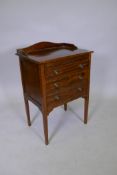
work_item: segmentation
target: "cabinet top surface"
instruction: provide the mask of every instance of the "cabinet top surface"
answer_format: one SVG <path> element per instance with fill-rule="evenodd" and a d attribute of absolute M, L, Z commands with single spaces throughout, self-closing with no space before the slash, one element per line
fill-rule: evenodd
<path fill-rule="evenodd" d="M 28 47 L 20 49 L 17 49 L 17 53 L 15 53 L 21 57 L 24 57 L 33 61 L 36 62 L 40 63 L 49 62 L 53 60 L 57 60 L 55 59 L 71 56 L 80 55 L 88 53 L 92 53 L 94 51 L 90 51 L 82 49 L 77 48 L 75 45 L 67 43 L 57 43 L 45 42 L 42 42 L 38 43 Z"/>

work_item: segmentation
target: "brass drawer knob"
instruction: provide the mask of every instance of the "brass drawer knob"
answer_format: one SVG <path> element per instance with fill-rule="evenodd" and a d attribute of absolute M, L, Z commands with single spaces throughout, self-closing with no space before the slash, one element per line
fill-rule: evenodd
<path fill-rule="evenodd" d="M 55 101 L 56 100 L 59 100 L 60 98 L 60 97 L 56 95 L 57 96 L 54 96 Z"/>
<path fill-rule="evenodd" d="M 84 65 L 83 64 L 79 64 L 79 68 L 83 69 L 84 67 Z"/>
<path fill-rule="evenodd" d="M 60 86 L 56 83 L 54 83 L 54 87 L 58 88 Z"/>
<path fill-rule="evenodd" d="M 57 75 L 60 73 L 56 70 L 54 70 L 54 74 Z"/>
<path fill-rule="evenodd" d="M 83 78 L 83 76 L 79 75 L 78 77 L 81 81 Z"/>
<path fill-rule="evenodd" d="M 78 90 L 79 91 L 81 92 L 82 90 L 83 89 L 79 87 Z"/>

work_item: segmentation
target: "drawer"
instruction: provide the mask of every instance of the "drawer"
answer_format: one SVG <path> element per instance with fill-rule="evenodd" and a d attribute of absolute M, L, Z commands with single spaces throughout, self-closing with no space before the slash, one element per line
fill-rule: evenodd
<path fill-rule="evenodd" d="M 48 77 L 46 77 L 46 81 L 47 85 L 51 83 L 53 83 L 57 81 L 65 81 L 65 82 L 71 79 L 75 78 L 78 79 L 76 78 L 80 79 L 79 75 L 80 76 L 83 72 L 83 75 L 85 72 L 85 78 L 88 77 L 88 70 L 89 72 L 88 66 L 86 70 L 86 67 L 85 69 L 81 69 L 79 70 L 80 69 L 75 69 L 64 72 L 61 72 L 60 74 L 60 72 L 56 75 L 55 76 L 53 72 L 49 73 L 48 72 Z"/>
<path fill-rule="evenodd" d="M 81 84 L 73 84 L 73 85 L 65 89 L 62 89 L 55 93 L 54 91 L 53 94 L 49 94 L 47 97 L 47 103 L 48 111 L 49 111 L 54 107 L 56 107 L 63 104 L 76 99 L 79 97 L 82 97 L 86 92 L 84 91 L 88 88 L 85 89 L 84 87 L 87 87 L 87 85 L 83 86 L 85 85 L 82 86 Z"/>
<path fill-rule="evenodd" d="M 74 72 L 70 72 L 66 74 L 66 79 L 64 77 L 65 77 L 64 75 L 60 77 L 62 78 L 62 77 L 64 78 L 62 79 L 57 80 L 50 83 L 47 83 L 46 88 L 47 86 L 47 91 L 46 89 L 47 94 L 49 94 L 53 93 L 53 91 L 55 92 L 63 90 L 61 89 L 66 89 L 74 85 L 74 84 L 79 85 L 79 84 L 82 85 L 87 82 L 88 78 L 88 72 L 86 71 L 81 72 L 73 71 Z"/>
<path fill-rule="evenodd" d="M 57 95 L 64 96 L 65 94 L 65 96 L 70 93 L 71 93 L 71 91 L 77 90 L 77 93 L 79 90 L 79 92 L 83 90 L 84 84 L 83 82 L 78 82 L 80 83 L 76 82 L 74 82 L 68 86 L 63 86 L 59 88 L 54 89 L 50 89 L 48 93 L 47 94 L 47 99 L 51 98 L 51 96 L 56 96 Z"/>
<path fill-rule="evenodd" d="M 80 59 L 80 57 L 67 58 L 66 56 L 66 58 L 63 62 L 63 60 L 57 61 L 53 63 L 47 63 L 45 66 L 45 73 L 47 80 L 47 81 L 51 81 L 51 79 L 58 78 L 60 75 L 61 77 L 61 74 L 75 70 L 80 71 L 78 72 L 85 70 L 87 70 L 89 67 L 89 60 L 87 55 L 84 55 L 82 59 Z"/>

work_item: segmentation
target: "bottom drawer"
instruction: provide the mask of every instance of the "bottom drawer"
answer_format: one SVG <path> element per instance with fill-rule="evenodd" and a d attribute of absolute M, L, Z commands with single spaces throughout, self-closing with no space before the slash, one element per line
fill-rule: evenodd
<path fill-rule="evenodd" d="M 51 96 L 47 96 L 47 107 L 48 111 L 50 111 L 55 107 L 62 105 L 65 103 L 69 102 L 78 98 L 81 97 L 85 96 L 86 93 L 87 95 L 87 85 L 82 86 L 82 87 L 77 85 L 77 86 L 72 87 L 68 88 L 67 89 L 60 92 L 59 91 L 56 93 L 51 94 Z"/>

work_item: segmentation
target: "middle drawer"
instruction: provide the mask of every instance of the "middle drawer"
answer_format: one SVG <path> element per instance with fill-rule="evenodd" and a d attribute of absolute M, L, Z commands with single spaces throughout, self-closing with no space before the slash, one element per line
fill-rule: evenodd
<path fill-rule="evenodd" d="M 82 85 L 87 83 L 88 77 L 88 71 L 84 71 L 80 72 L 76 71 L 71 71 L 73 72 L 66 73 L 61 75 L 57 80 L 55 78 L 53 81 L 49 82 L 47 82 L 46 87 L 47 96 L 54 93 L 59 92 L 57 91 L 61 92 L 66 89 L 70 88 L 71 87 L 75 84 L 76 85 Z"/>

